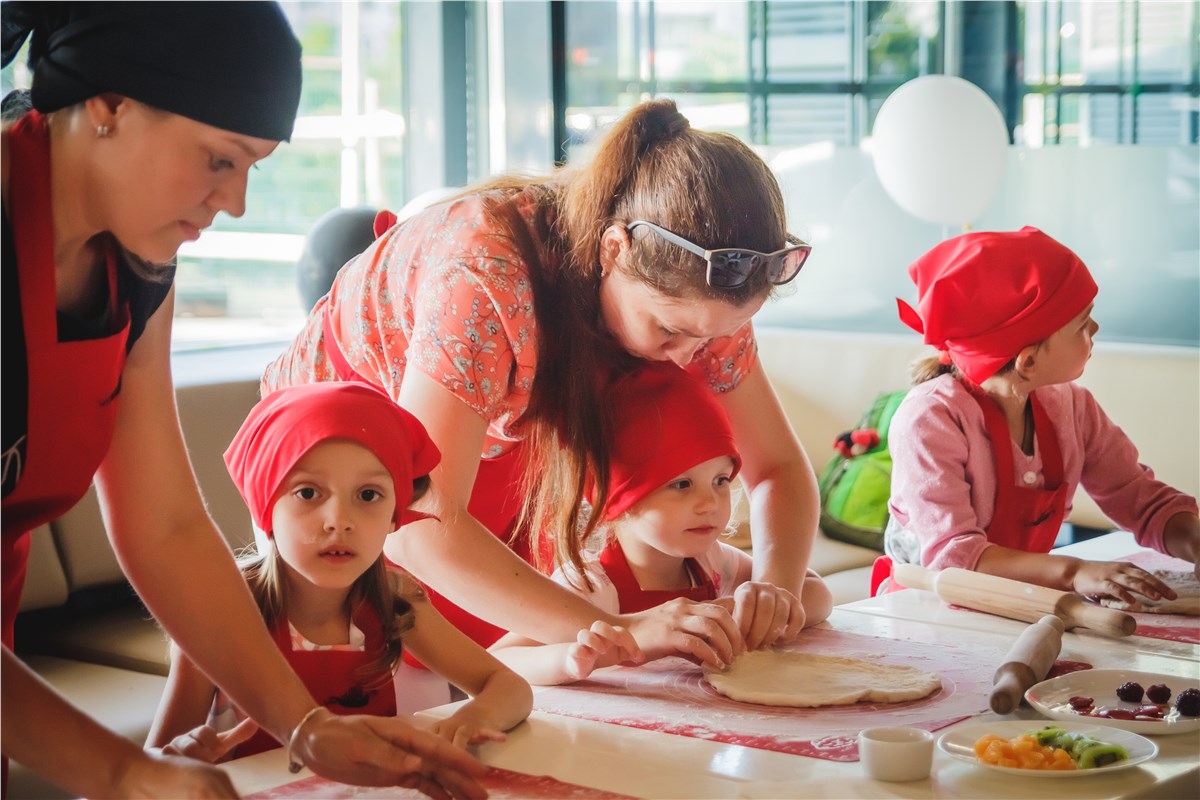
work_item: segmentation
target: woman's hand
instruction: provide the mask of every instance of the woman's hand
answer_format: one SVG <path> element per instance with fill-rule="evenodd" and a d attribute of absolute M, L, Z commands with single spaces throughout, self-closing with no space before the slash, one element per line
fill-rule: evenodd
<path fill-rule="evenodd" d="M 1091 596 L 1111 596 L 1128 603 L 1135 603 L 1134 593 L 1142 595 L 1152 600 L 1175 599 L 1177 595 L 1168 585 L 1148 572 L 1128 562 L 1081 561 L 1071 580 L 1071 589 L 1080 594 Z"/>
<path fill-rule="evenodd" d="M 748 581 L 738 586 L 732 598 L 732 616 L 744 640 L 746 650 L 755 650 L 792 641 L 797 638 L 805 625 L 806 612 L 798 597 L 787 590 L 770 583 Z"/>
<path fill-rule="evenodd" d="M 332 780 L 359 785 L 389 786 L 396 785 L 416 789 L 431 797 L 446 800 L 450 798 L 485 798 L 487 793 L 476 780 L 486 772 L 486 767 L 471 755 L 435 734 L 417 729 L 400 718 L 364 715 L 340 716 L 322 709 L 303 725 L 292 755 L 316 773 Z"/>
<path fill-rule="evenodd" d="M 714 603 L 701 603 L 681 598 L 677 598 L 650 609 L 622 617 L 647 661 L 670 655 L 678 655 L 718 669 L 723 669 L 745 650 L 743 637 L 728 610 Z"/>
<path fill-rule="evenodd" d="M 602 620 L 597 620 L 589 628 L 580 631 L 575 642 L 570 644 L 567 649 L 564 667 L 567 674 L 574 680 L 584 679 L 596 669 L 621 664 L 638 664 L 644 661 L 645 657 L 630 631 L 622 626 L 613 626 Z"/>
<path fill-rule="evenodd" d="M 166 756 L 181 756 L 213 764 L 217 763 L 226 757 L 234 748 L 253 737 L 258 730 L 257 724 L 252 719 L 246 718 L 229 731 L 219 733 L 208 724 L 178 736 L 161 748 L 147 748 L 151 752 Z"/>
<path fill-rule="evenodd" d="M 121 775 L 115 796 L 126 798 L 185 798 L 192 800 L 226 799 L 239 797 L 228 775 L 219 768 L 185 757 L 145 750 L 145 758 L 136 759 Z"/>

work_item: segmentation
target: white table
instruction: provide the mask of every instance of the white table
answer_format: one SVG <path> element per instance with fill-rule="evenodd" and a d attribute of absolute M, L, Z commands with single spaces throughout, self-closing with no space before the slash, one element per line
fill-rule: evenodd
<path fill-rule="evenodd" d="M 930 779 L 913 783 L 882 783 L 865 778 L 860 764 L 830 761 L 537 712 L 510 733 L 508 742 L 481 747 L 477 754 L 489 765 L 638 797 L 671 798 L 982 798 L 1015 797 L 1055 800 L 1195 796 L 1200 779 L 1200 733 L 1156 737 L 1161 755 L 1146 764 L 1107 775 L 1057 779 L 1008 775 L 957 761 L 938 751 Z M 1025 624 L 987 615 L 963 613 L 962 620 L 937 613 L 936 599 L 902 604 L 890 599 L 863 601 L 836 609 L 827 624 L 834 629 L 870 636 L 1005 650 Z M 1159 641 L 1138 648 L 1093 635 L 1067 634 L 1062 658 L 1089 662 L 1100 668 L 1125 668 L 1185 675 L 1200 670 L 1198 659 L 1166 646 L 1154 653 Z M 245 794 L 285 784 L 301 776 L 288 775 L 280 750 L 225 765 L 239 790 Z M 1013 719 L 1042 720 L 1033 710 L 1023 706 L 1017 713 L 1003 718 L 987 712 L 957 725 Z M 418 716 L 428 719 L 447 716 L 455 705 L 434 708 Z M 910 590 L 891 596 L 930 594 Z M 912 616 L 928 612 L 931 617 L 921 620 Z"/>

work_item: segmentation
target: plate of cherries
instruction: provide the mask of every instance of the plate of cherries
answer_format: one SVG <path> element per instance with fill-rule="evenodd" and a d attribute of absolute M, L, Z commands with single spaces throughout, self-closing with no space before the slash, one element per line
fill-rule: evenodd
<path fill-rule="evenodd" d="M 1037 684 L 1027 690 L 1025 697 L 1032 707 L 1044 715 L 1053 719 L 1081 721 L 1114 727 L 1145 735 L 1164 735 L 1200 730 L 1200 679 L 1176 675 L 1127 670 L 1093 669 L 1069 673 Z"/>

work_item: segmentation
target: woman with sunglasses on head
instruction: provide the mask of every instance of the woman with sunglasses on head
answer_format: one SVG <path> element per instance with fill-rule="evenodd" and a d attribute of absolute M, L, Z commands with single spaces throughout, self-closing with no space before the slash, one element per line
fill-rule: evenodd
<path fill-rule="evenodd" d="M 346 266 L 288 351 L 266 370 L 264 391 L 295 383 L 329 380 L 364 380 L 382 388 L 423 422 L 444 455 L 423 508 L 441 519 L 408 525 L 388 542 L 385 553 L 429 586 L 445 614 L 486 647 L 506 630 L 546 643 L 569 641 L 598 619 L 627 630 L 623 645 L 647 658 L 679 653 L 717 667 L 742 652 L 797 637 L 802 625 L 801 600 L 818 511 L 814 473 L 758 361 L 750 319 L 778 286 L 796 277 L 810 249 L 788 237 L 781 193 L 767 165 L 731 135 L 693 130 L 671 100 L 656 100 L 635 107 L 604 136 L 589 164 L 536 179 L 499 178 L 391 227 L 364 253 Z M 604 397 L 607 386 L 639 359 L 673 362 L 697 376 L 727 408 L 743 459 L 742 478 L 751 500 L 756 581 L 783 588 L 745 599 L 731 615 L 719 606 L 680 599 L 635 615 L 606 615 L 541 574 L 550 557 L 581 569 L 581 548 L 603 513 L 580 526 L 581 505 L 588 489 L 599 512 L 607 501 L 612 432 Z"/>
<path fill-rule="evenodd" d="M 108 533 L 123 570 L 152 613 L 189 656 L 271 735 L 287 745 L 292 762 L 346 783 L 412 785 L 436 796 L 482 796 L 479 762 L 447 743 L 396 719 L 335 716 L 317 704 L 284 660 L 265 627 L 225 541 L 206 512 L 181 436 L 169 370 L 175 252 L 184 241 L 197 238 L 219 212 L 242 216 L 249 170 L 291 135 L 300 97 L 301 49 L 277 3 L 3 3 L 4 64 L 30 39 L 31 108 L 3 132 L 3 440 L 3 753 L 76 794 L 91 797 L 233 797 L 236 793 L 224 773 L 173 753 L 147 752 L 75 709 L 13 655 L 13 625 L 24 583 L 31 531 L 68 511 L 95 481 Z"/>

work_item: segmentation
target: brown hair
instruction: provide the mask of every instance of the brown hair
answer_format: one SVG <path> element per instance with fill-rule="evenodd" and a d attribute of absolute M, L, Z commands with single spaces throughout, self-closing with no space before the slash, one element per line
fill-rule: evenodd
<path fill-rule="evenodd" d="M 910 366 L 910 377 L 911 385 L 915 386 L 933 379 L 944 374 L 949 374 L 958 379 L 964 379 L 964 375 L 954 363 L 943 363 L 941 354 L 918 358 Z M 1002 374 L 1015 368 L 1015 358 L 1004 365 L 995 374 Z"/>
<path fill-rule="evenodd" d="M 602 331 L 599 302 L 601 237 L 607 228 L 645 218 L 706 248 L 737 246 L 769 252 L 785 246 L 786 218 L 781 191 L 769 168 L 747 145 L 731 135 L 693 130 L 670 99 L 660 99 L 638 105 L 615 124 L 598 143 L 590 161 L 579 167 L 567 167 L 545 178 L 502 177 L 476 188 L 486 193 L 488 214 L 529 265 L 538 331 L 538 369 L 524 421 L 528 453 L 517 533 L 535 540 L 548 531 L 555 539 L 555 563 L 569 562 L 582 571 L 581 546 L 594 532 L 608 494 L 609 420 L 601 394 L 612 375 L 628 368 L 634 359 Z M 764 270 L 736 289 L 717 289 L 707 286 L 703 259 L 648 233 L 633 237 L 626 266 L 636 278 L 669 298 L 718 299 L 739 308 L 772 290 Z M 523 221 L 513 202 L 520 196 L 539 205 L 532 231 Z M 589 481 L 593 482 L 595 513 L 581 525 L 580 511 Z M 545 242 L 540 255 L 534 241 Z"/>
<path fill-rule="evenodd" d="M 390 570 L 382 553 L 374 564 L 353 583 L 346 602 L 347 611 L 352 612 L 360 603 L 367 602 L 378 615 L 381 623 L 384 648 L 379 657 L 360 668 L 358 677 L 367 680 L 366 689 L 379 688 L 390 682 L 402 654 L 402 636 L 413 627 L 415 614 L 412 602 L 425 599 L 418 582 Z M 272 629 L 286 619 L 287 599 L 287 584 L 282 575 L 282 560 L 273 544 L 261 553 L 255 545 L 250 545 L 239 559 L 240 568 L 268 629 Z M 421 476 L 413 480 L 413 493 L 408 505 L 417 501 L 429 491 L 430 476 Z"/>

